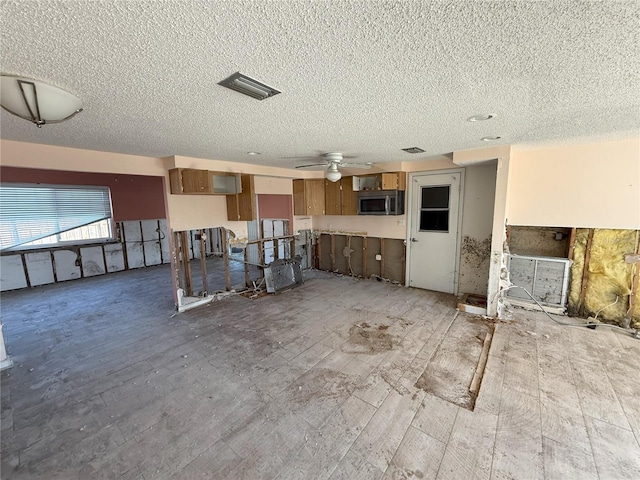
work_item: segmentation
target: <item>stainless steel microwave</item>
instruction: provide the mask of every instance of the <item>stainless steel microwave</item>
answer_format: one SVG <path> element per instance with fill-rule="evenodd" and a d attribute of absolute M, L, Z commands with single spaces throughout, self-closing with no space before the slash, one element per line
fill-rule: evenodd
<path fill-rule="evenodd" d="M 380 190 L 378 191 L 370 190 L 368 191 L 359 191 L 357 194 L 357 209 L 358 215 L 404 215 L 404 191 L 398 190 Z"/>

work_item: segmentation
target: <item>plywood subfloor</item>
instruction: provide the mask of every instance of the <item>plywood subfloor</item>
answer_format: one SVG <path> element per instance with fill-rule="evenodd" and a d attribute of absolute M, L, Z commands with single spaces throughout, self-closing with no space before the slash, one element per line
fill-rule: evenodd
<path fill-rule="evenodd" d="M 280 295 L 251 300 L 239 296 L 173 317 L 169 269 L 160 266 L 2 295 L 1 310 L 7 344 L 17 366 L 2 373 L 2 479 L 244 479 L 270 478 L 289 479 L 471 478 L 640 479 L 640 390 L 636 381 L 640 342 L 599 327 L 596 331 L 560 328 L 541 315 L 518 312 L 511 323 L 497 323 L 480 393 L 473 413 L 414 387 L 455 314 L 456 299 L 448 295 L 394 286 L 387 283 L 312 272 L 303 286 Z"/>

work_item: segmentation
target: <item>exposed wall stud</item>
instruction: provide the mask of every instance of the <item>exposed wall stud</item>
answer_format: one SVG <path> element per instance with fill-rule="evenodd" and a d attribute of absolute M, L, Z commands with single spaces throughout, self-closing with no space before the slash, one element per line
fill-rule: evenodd
<path fill-rule="evenodd" d="M 28 289 L 29 288 L 31 288 L 31 284 L 28 270 L 24 253 L 21 253 L 20 255 L 23 268 L 26 281 Z"/>
<path fill-rule="evenodd" d="M 381 255 L 380 272 L 380 276 L 385 279 L 385 259 L 386 253 L 384 250 L 384 238 L 380 238 L 380 251 Z"/>
<path fill-rule="evenodd" d="M 200 260 L 202 280 L 202 286 L 203 292 L 208 292 L 207 272 L 206 263 L 206 249 L 204 236 L 205 236 L 204 230 L 199 230 L 200 234 Z"/>
<path fill-rule="evenodd" d="M 363 264 L 362 266 L 363 278 L 367 278 L 367 245 L 368 241 L 367 236 L 363 237 L 363 251 L 362 260 Z"/>
<path fill-rule="evenodd" d="M 193 292 L 192 277 L 190 261 L 189 248 L 188 232 L 185 231 L 180 232 L 181 242 L 181 250 L 184 267 L 185 283 L 184 281 L 185 289 L 185 296 L 193 296 Z"/>
<path fill-rule="evenodd" d="M 585 255 L 582 276 L 581 286 L 581 290 L 579 300 L 578 309 L 579 315 L 584 316 L 584 305 L 588 283 L 589 273 L 589 265 L 591 250 L 593 240 L 594 232 L 594 228 L 589 228 L 588 235 L 585 248 Z"/>
<path fill-rule="evenodd" d="M 569 248 L 567 258 L 571 260 L 573 260 L 575 244 L 577 230 L 574 226 L 571 231 L 569 243 Z"/>
<path fill-rule="evenodd" d="M 229 259 L 228 240 L 228 232 L 226 228 L 222 227 L 220 229 L 220 237 L 224 263 L 225 269 L 225 286 L 227 291 L 230 291 L 232 288 L 231 284 L 230 271 Z"/>

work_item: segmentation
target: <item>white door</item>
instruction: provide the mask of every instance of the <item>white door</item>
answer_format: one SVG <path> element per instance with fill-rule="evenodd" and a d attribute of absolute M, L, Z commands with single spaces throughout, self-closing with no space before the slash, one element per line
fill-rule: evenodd
<path fill-rule="evenodd" d="M 414 175 L 411 186 L 411 208 L 409 252 L 409 286 L 449 293 L 455 293 L 458 244 L 458 217 L 460 198 L 461 172 Z"/>

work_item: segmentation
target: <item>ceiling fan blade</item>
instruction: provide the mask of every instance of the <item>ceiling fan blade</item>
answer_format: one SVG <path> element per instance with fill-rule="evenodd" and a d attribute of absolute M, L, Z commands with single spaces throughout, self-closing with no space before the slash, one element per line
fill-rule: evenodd
<path fill-rule="evenodd" d="M 310 167 L 321 166 L 326 167 L 328 163 L 324 162 L 322 163 L 309 164 L 305 165 L 295 166 L 295 168 L 305 168 Z"/>
<path fill-rule="evenodd" d="M 370 164 L 366 164 L 348 163 L 341 163 L 340 166 L 343 167 L 357 169 L 370 169 L 372 165 Z"/>

